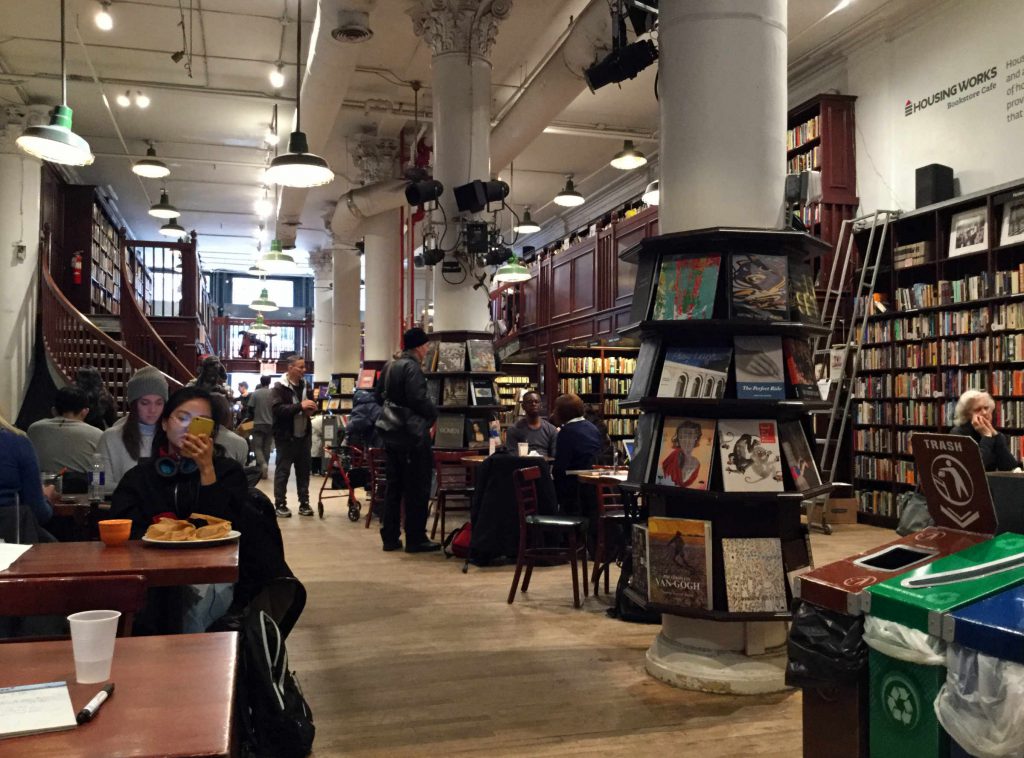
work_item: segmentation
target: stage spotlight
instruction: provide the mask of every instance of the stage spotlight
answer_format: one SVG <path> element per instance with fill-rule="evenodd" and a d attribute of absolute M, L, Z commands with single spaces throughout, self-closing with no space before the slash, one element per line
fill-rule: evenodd
<path fill-rule="evenodd" d="M 482 211 L 492 202 L 500 202 L 510 193 L 508 184 L 500 180 L 493 180 L 486 182 L 475 180 L 464 185 L 455 187 L 453 191 L 456 199 L 458 211 L 475 213 Z"/>
<path fill-rule="evenodd" d="M 640 72 L 658 60 L 658 50 L 651 40 L 641 40 L 612 51 L 605 58 L 584 71 L 584 78 L 592 93 L 609 84 L 616 83 L 635 78 Z"/>
<path fill-rule="evenodd" d="M 407 201 L 410 206 L 419 206 L 436 201 L 440 197 L 444 190 L 443 184 L 437 180 L 429 179 L 423 181 L 410 183 L 405 190 L 405 196 Z"/>

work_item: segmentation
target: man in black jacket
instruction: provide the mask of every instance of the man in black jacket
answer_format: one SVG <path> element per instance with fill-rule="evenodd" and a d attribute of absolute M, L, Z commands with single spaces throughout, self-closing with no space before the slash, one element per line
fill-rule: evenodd
<path fill-rule="evenodd" d="M 292 516 L 287 504 L 287 485 L 292 465 L 295 469 L 297 490 L 300 504 L 298 515 L 312 517 L 314 513 L 309 504 L 309 485 L 312 439 L 310 418 L 317 410 L 317 404 L 307 397 L 307 388 L 304 380 L 305 368 L 304 357 L 292 354 L 288 359 L 286 374 L 272 390 L 273 433 L 277 454 L 274 481 L 275 510 L 278 517 L 286 518 Z"/>
<path fill-rule="evenodd" d="M 400 532 L 401 508 L 403 497 L 405 501 L 405 550 L 410 553 L 438 551 L 441 545 L 426 538 L 427 507 L 432 479 L 433 457 L 429 429 L 438 415 L 437 408 L 427 395 L 426 380 L 420 365 L 427 350 L 428 338 L 421 328 L 411 328 L 403 336 L 404 351 L 384 367 L 378 381 L 378 393 L 385 401 L 405 409 L 425 420 L 423 437 L 413 441 L 382 431 L 387 457 L 387 488 L 381 531 L 384 551 L 401 550 Z"/>

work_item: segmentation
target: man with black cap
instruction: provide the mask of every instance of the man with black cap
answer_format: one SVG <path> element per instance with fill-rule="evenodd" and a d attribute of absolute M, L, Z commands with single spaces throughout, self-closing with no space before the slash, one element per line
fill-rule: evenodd
<path fill-rule="evenodd" d="M 438 415 L 437 408 L 427 395 L 426 380 L 421 367 L 422 360 L 427 351 L 428 337 L 421 328 L 411 328 L 403 334 L 404 351 L 382 369 L 377 388 L 378 393 L 388 404 L 396 406 L 412 421 L 405 428 L 419 427 L 422 431 L 412 439 L 407 432 L 390 430 L 382 427 L 383 420 L 377 423 L 384 439 L 387 456 L 387 490 L 380 532 L 385 552 L 401 549 L 400 533 L 402 497 L 405 501 L 405 551 L 411 553 L 438 551 L 441 545 L 426 538 L 427 509 L 432 477 L 433 459 L 430 429 Z"/>

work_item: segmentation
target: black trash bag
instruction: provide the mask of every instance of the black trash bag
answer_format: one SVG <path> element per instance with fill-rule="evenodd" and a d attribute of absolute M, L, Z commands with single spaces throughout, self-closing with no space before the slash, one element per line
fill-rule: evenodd
<path fill-rule="evenodd" d="M 864 620 L 862 615 L 852 616 L 824 609 L 796 599 L 788 641 L 788 659 L 786 673 L 786 684 L 793 687 L 814 688 L 831 687 L 842 684 L 855 684 L 867 665 L 868 647 L 863 640 Z"/>

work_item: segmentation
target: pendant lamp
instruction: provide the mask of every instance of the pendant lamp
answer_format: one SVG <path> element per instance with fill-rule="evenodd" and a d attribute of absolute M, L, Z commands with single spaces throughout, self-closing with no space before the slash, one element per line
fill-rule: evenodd
<path fill-rule="evenodd" d="M 264 317 L 262 313 L 258 313 L 257 317 L 253 323 L 249 325 L 249 331 L 258 332 L 270 332 L 270 327 L 265 322 Z"/>
<path fill-rule="evenodd" d="M 280 241 L 276 239 L 272 241 L 270 251 L 259 260 L 260 267 L 269 272 L 274 273 L 285 273 L 291 271 L 295 266 L 295 262 L 293 257 L 287 253 L 283 252 L 282 246 Z"/>
<path fill-rule="evenodd" d="M 67 105 L 67 85 L 65 51 L 65 0 L 61 0 L 60 11 L 61 28 L 60 32 L 61 72 L 61 85 L 62 89 L 61 104 L 53 109 L 49 125 L 30 126 L 15 140 L 18 147 L 31 156 L 62 165 L 83 166 L 91 165 L 94 161 L 94 157 L 87 142 L 72 131 L 72 111 Z"/>
<path fill-rule="evenodd" d="M 515 256 L 510 256 L 506 263 L 500 266 L 496 272 L 494 278 L 495 282 L 502 283 L 514 283 L 526 281 L 531 278 L 529 271 Z"/>
<path fill-rule="evenodd" d="M 565 207 L 575 207 L 581 205 L 585 202 L 585 198 L 575 189 L 571 176 L 569 176 L 565 186 L 554 198 L 554 202 L 558 205 Z"/>
<path fill-rule="evenodd" d="M 170 204 L 168 193 L 162 189 L 159 201 L 148 210 L 149 215 L 159 218 L 172 219 L 180 217 L 181 213 L 177 208 Z"/>
<path fill-rule="evenodd" d="M 529 234 L 537 232 L 541 230 L 541 227 L 532 220 L 529 206 L 526 205 L 524 215 L 519 224 L 515 227 L 514 231 L 521 234 Z"/>
<path fill-rule="evenodd" d="M 301 43 L 302 23 L 301 2 L 298 2 L 296 36 L 296 106 L 295 129 L 289 137 L 288 152 L 274 158 L 266 172 L 266 181 L 288 187 L 305 188 L 325 185 L 334 180 L 334 174 L 327 162 L 321 157 L 309 152 L 307 137 L 301 130 Z"/>
<path fill-rule="evenodd" d="M 261 291 L 258 297 L 251 302 L 249 306 L 252 310 L 258 311 L 269 312 L 278 310 L 277 303 L 269 299 L 268 289 L 264 288 Z"/>
<path fill-rule="evenodd" d="M 186 235 L 186 230 L 174 220 L 171 220 L 159 228 L 159 233 L 165 236 L 176 238 L 182 237 Z"/>
<path fill-rule="evenodd" d="M 151 143 L 147 150 L 145 158 L 137 162 L 133 165 L 132 170 L 135 174 L 148 178 L 162 178 L 169 175 L 170 170 L 165 163 L 157 159 L 155 149 Z"/>
<path fill-rule="evenodd" d="M 645 204 L 655 206 L 659 205 L 660 199 L 660 184 L 659 180 L 653 180 L 647 185 L 645 190 L 641 197 L 641 199 Z"/>
<path fill-rule="evenodd" d="M 647 163 L 647 158 L 643 153 L 636 149 L 632 140 L 625 140 L 622 150 L 615 155 L 610 162 L 610 165 L 620 170 L 630 170 L 638 168 Z"/>

